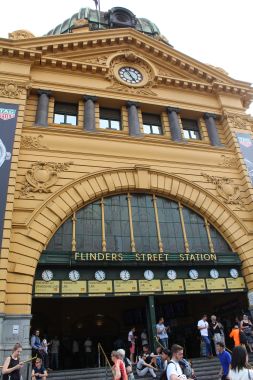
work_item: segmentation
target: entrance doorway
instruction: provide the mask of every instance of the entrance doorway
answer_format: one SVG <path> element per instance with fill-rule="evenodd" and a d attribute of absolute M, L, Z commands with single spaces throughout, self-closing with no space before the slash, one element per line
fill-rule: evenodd
<path fill-rule="evenodd" d="M 45 333 L 49 341 L 56 335 L 60 341 L 60 367 L 66 369 L 97 365 L 97 343 L 100 342 L 108 356 L 114 348 L 119 338 L 123 345 L 127 350 L 127 336 L 130 329 L 135 325 L 139 337 L 137 342 L 140 352 L 141 348 L 140 334 L 144 329 L 148 329 L 148 296 L 122 297 L 61 298 L 34 298 L 32 308 L 32 329 L 40 329 L 42 338 Z M 212 294 L 164 295 L 154 296 L 156 320 L 163 315 L 166 324 L 171 325 L 171 333 L 169 339 L 170 344 L 175 343 L 181 344 L 185 349 L 187 357 L 198 357 L 200 353 L 200 338 L 196 326 L 198 321 L 204 313 L 209 315 L 216 314 L 224 325 L 226 337 L 229 332 L 236 317 L 240 317 L 247 309 L 247 298 L 245 293 L 217 293 Z M 86 362 L 84 344 L 88 336 L 92 342 L 92 356 L 90 364 Z M 77 356 L 73 354 L 73 341 L 78 342 L 79 352 Z M 226 339 L 228 347 L 233 343 Z M 151 333 L 148 340 L 154 339 Z"/>

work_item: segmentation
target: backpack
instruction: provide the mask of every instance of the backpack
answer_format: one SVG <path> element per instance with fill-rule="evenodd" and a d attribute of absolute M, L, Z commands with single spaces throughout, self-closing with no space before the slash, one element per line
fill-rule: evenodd
<path fill-rule="evenodd" d="M 193 373 L 191 365 L 187 360 L 183 358 L 183 359 L 179 361 L 179 366 L 180 364 L 183 374 L 188 378 L 192 378 L 192 373 Z"/>

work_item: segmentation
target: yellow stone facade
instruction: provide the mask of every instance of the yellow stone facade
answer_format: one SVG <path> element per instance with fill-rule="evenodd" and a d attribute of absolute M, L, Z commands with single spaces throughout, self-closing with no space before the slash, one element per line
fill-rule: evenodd
<path fill-rule="evenodd" d="M 77 210 L 102 196 L 131 191 L 153 193 L 178 200 L 208 219 L 224 237 L 241 259 L 244 277 L 249 291 L 253 290 L 253 190 L 235 133 L 245 131 L 253 136 L 253 119 L 245 113 L 252 97 L 253 91 L 249 84 L 233 79 L 218 69 L 201 63 L 187 56 L 164 43 L 130 28 L 94 31 L 88 31 L 81 28 L 75 33 L 35 38 L 30 36 L 23 39 L 0 39 L 0 102 L 19 104 L 19 110 L 6 207 L 3 239 L 0 260 L 0 313 L 8 315 L 31 315 L 33 281 L 38 261 L 42 251 L 61 224 Z M 142 127 L 142 112 L 157 112 L 161 114 L 164 134 L 160 136 L 144 135 L 134 137 L 129 135 L 126 101 L 137 101 L 139 120 Z M 169 120 L 166 110 L 168 106 L 180 109 L 180 115 L 199 119 L 202 140 L 172 141 Z M 78 104 L 78 126 L 58 125 L 53 123 L 55 99 L 63 101 L 75 100 Z M 122 115 L 122 131 L 103 130 L 99 128 L 99 105 L 120 108 Z M 144 72 L 145 85 L 137 86 L 123 85 L 117 76 L 117 69 L 120 64 L 130 64 Z M 47 127 L 35 125 L 39 89 L 51 91 Z M 84 95 L 96 96 L 96 131 L 88 132 L 83 129 L 84 111 Z M 214 147 L 210 143 L 203 116 L 206 112 L 218 115 L 217 127 L 222 146 Z M 42 185 L 42 190 L 29 185 L 29 180 L 35 176 Z M 39 170 L 34 174 L 33 167 L 38 161 L 43 163 Z M 60 165 L 52 174 L 49 163 L 56 163 Z M 48 192 L 43 188 L 44 176 L 48 179 Z"/>

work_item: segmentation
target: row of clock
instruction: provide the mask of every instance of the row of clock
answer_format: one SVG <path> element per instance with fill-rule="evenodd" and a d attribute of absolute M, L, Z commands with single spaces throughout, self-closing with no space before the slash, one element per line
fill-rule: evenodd
<path fill-rule="evenodd" d="M 51 281 L 53 278 L 53 272 L 47 269 L 42 272 L 42 279 L 45 281 Z M 94 275 L 94 276 L 97 281 L 102 281 L 106 279 L 106 275 L 105 271 L 101 270 L 97 270 Z M 80 278 L 80 273 L 76 270 L 71 270 L 69 273 L 69 279 L 72 281 L 78 281 Z M 132 274 L 127 270 L 122 270 L 120 273 L 120 279 L 126 281 L 130 279 Z M 148 269 L 144 271 L 144 278 L 150 281 L 154 279 L 154 272 Z M 173 280 L 177 279 L 177 272 L 173 269 L 167 270 L 167 275 L 168 279 Z M 189 277 L 194 280 L 198 279 L 199 275 L 198 271 L 195 269 L 190 269 L 188 273 Z M 219 279 L 219 274 L 218 270 L 214 268 L 210 270 L 210 277 L 214 279 Z M 236 278 L 239 276 L 238 269 L 233 268 L 229 271 L 231 278 Z"/>

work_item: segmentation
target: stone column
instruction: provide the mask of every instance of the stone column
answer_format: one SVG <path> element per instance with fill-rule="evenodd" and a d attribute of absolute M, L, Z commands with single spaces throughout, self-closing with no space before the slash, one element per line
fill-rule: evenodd
<path fill-rule="evenodd" d="M 30 314 L 26 315 L 16 315 L 0 314 L 0 363 L 2 364 L 5 357 L 9 356 L 15 343 L 19 342 L 22 346 L 21 360 L 25 360 L 31 357 L 31 348 L 29 339 L 30 333 L 30 321 L 32 317 Z M 27 374 L 30 370 L 31 364 L 27 363 L 22 370 L 23 379 L 27 379 Z"/>
<path fill-rule="evenodd" d="M 183 141 L 182 132 L 180 127 L 178 118 L 178 114 L 180 110 L 176 108 L 168 107 L 167 108 L 167 109 L 170 125 L 171 136 L 173 141 L 179 141 L 177 142 Z"/>
<path fill-rule="evenodd" d="M 140 126 L 139 122 L 138 113 L 138 104 L 134 102 L 130 101 L 127 102 L 128 112 L 128 121 L 129 131 L 129 135 L 134 136 L 141 136 Z"/>
<path fill-rule="evenodd" d="M 216 115 L 208 113 L 205 113 L 204 116 L 205 121 L 209 138 L 212 146 L 222 146 L 221 142 L 220 141 L 215 121 L 217 117 Z"/>
<path fill-rule="evenodd" d="M 91 132 L 96 130 L 95 113 L 95 103 L 97 99 L 98 98 L 94 96 L 90 96 L 86 95 L 87 96 L 84 96 L 85 105 L 84 106 L 84 123 L 83 128 L 85 131 L 89 131 Z"/>
<path fill-rule="evenodd" d="M 35 125 L 42 126 L 48 126 L 48 111 L 49 101 L 51 93 L 52 92 L 44 90 L 40 90 L 37 92 L 39 96 L 36 114 Z"/>
<path fill-rule="evenodd" d="M 151 352 L 152 350 L 153 352 L 155 348 L 157 344 L 156 345 L 155 338 L 153 338 L 157 335 L 156 330 L 156 320 L 155 307 L 155 303 L 154 296 L 149 296 L 147 297 L 146 306 L 147 322 L 148 332 L 150 343 Z"/>

